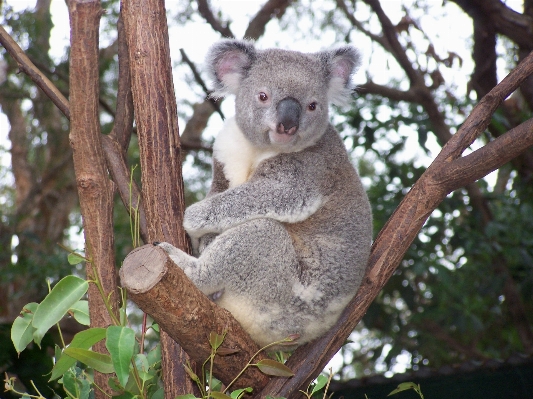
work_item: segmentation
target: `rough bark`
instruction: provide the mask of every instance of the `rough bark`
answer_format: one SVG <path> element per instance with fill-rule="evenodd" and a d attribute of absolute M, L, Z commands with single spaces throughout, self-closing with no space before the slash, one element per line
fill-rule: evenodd
<path fill-rule="evenodd" d="M 109 300 L 114 311 L 118 311 L 117 279 L 115 266 L 113 224 L 113 204 L 114 184 L 108 177 L 102 148 L 98 109 L 99 103 L 98 33 L 101 10 L 99 1 L 85 1 L 68 0 L 71 29 L 70 81 L 71 122 L 70 141 L 73 152 L 74 165 L 85 237 L 87 264 L 87 278 L 94 281 L 98 279 L 102 285 L 103 293 Z M 88 293 L 91 327 L 106 327 L 114 323 L 95 284 L 90 284 Z M 95 372 L 95 383 L 107 393 L 112 392 L 107 383 L 108 375 Z M 100 352 L 105 352 L 105 345 L 101 343 L 93 348 Z M 106 398 L 105 393 L 95 390 L 96 398 Z"/>
<path fill-rule="evenodd" d="M 184 250 L 188 251 L 188 244 L 182 225 L 184 203 L 183 194 L 183 183 L 181 177 L 181 151 L 178 133 L 177 114 L 172 75 L 165 7 L 163 0 L 133 1 L 121 1 L 121 11 L 124 22 L 129 55 L 133 97 L 140 152 L 142 188 L 142 201 L 146 215 L 148 241 L 166 241 Z M 181 348 L 162 329 L 161 337 L 163 376 L 165 383 L 165 398 L 172 399 L 177 395 L 193 392 L 194 385 L 177 360 L 186 357 Z"/>
<path fill-rule="evenodd" d="M 240 326 L 228 311 L 220 308 L 195 288 L 194 284 L 186 277 L 182 270 L 173 263 L 161 248 L 149 244 L 134 250 L 126 258 L 120 271 L 121 283 L 128 290 L 129 296 L 140 308 L 151 316 L 171 337 L 177 341 L 196 362 L 201 363 L 210 357 L 211 350 L 208 339 L 211 332 L 222 333 L 227 332 L 223 345 L 223 349 L 230 349 L 236 352 L 226 356 L 217 356 L 214 365 L 214 375 L 226 384 L 232 381 L 239 373 L 250 359 L 259 349 L 247 334 L 243 334 Z M 256 368 L 250 368 L 238 380 L 238 387 L 250 386 L 255 389 L 266 384 L 268 378 Z M 265 354 L 260 354 L 255 360 L 266 358 Z"/>

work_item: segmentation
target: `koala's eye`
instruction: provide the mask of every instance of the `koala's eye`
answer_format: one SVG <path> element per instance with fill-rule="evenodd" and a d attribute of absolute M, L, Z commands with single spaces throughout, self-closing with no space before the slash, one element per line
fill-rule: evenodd
<path fill-rule="evenodd" d="M 260 92 L 258 96 L 259 100 L 262 102 L 266 102 L 268 99 L 268 97 L 266 93 L 262 92 Z"/>
<path fill-rule="evenodd" d="M 317 106 L 317 103 L 315 102 L 313 102 L 308 105 L 308 110 L 311 111 L 312 111 L 316 110 Z"/>

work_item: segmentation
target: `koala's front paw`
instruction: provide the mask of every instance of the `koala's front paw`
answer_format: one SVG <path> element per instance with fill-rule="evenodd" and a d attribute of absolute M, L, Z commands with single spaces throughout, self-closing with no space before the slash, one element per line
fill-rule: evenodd
<path fill-rule="evenodd" d="M 199 238 L 205 234 L 215 232 L 210 229 L 209 217 L 202 202 L 199 202 L 188 207 L 185 211 L 183 225 L 185 229 L 191 238 Z"/>
<path fill-rule="evenodd" d="M 179 249 L 175 247 L 171 244 L 166 242 L 153 242 L 152 245 L 160 247 L 166 251 L 169 256 L 178 251 L 180 251 Z"/>

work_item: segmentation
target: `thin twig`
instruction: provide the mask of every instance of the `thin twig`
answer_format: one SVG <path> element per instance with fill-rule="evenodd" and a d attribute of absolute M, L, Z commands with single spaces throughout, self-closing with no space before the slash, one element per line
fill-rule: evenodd
<path fill-rule="evenodd" d="M 67 118 L 70 119 L 70 113 L 68 101 L 62 93 L 55 86 L 32 62 L 26 55 L 24 52 L 5 30 L 1 25 L 0 28 L 0 42 L 15 60 L 19 66 L 19 68 L 31 78 L 36 84 L 54 103 Z"/>

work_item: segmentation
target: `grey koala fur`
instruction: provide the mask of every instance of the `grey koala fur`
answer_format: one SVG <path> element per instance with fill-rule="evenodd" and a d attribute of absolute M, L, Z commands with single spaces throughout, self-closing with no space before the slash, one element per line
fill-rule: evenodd
<path fill-rule="evenodd" d="M 235 118 L 230 119 L 214 141 L 213 183 L 207 197 L 185 210 L 184 226 L 190 237 L 198 257 L 191 256 L 167 243 L 159 243 L 199 289 L 224 308 L 228 309 L 257 343 L 263 346 L 290 336 L 298 336 L 296 343 L 288 344 L 289 348 L 308 342 L 324 334 L 335 322 L 360 285 L 370 251 L 372 228 L 370 205 L 358 175 L 351 163 L 342 141 L 328 119 L 329 103 L 341 103 L 350 98 L 350 77 L 359 64 L 359 53 L 351 46 L 311 54 L 275 49 L 257 50 L 252 42 L 227 39 L 214 44 L 208 53 L 207 63 L 216 86 L 215 96 L 235 94 Z"/>

